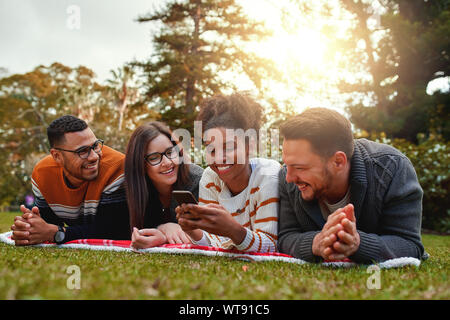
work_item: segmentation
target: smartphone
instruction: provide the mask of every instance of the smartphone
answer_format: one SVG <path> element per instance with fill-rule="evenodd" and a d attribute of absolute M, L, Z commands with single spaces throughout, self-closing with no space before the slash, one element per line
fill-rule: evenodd
<path fill-rule="evenodd" d="M 193 194 L 189 191 L 179 190 L 174 190 L 176 191 L 172 191 L 172 196 L 175 198 L 179 205 L 183 204 L 184 203 L 198 204 L 198 203 Z"/>

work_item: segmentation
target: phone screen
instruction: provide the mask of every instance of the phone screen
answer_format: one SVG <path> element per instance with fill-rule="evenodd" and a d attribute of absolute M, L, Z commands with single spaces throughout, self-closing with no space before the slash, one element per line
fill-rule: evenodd
<path fill-rule="evenodd" d="M 177 191 L 173 191 L 172 194 L 173 196 L 180 205 L 184 203 L 187 203 L 198 204 L 198 203 L 194 196 L 191 192 L 187 191 L 181 191 L 175 190 Z"/>

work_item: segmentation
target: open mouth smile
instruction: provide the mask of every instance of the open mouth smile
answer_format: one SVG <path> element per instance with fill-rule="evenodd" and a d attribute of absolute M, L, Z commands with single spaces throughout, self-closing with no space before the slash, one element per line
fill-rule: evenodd
<path fill-rule="evenodd" d="M 90 170 L 94 170 L 98 168 L 98 162 L 94 162 L 96 163 L 86 165 L 85 164 L 84 169 Z"/>
<path fill-rule="evenodd" d="M 228 172 L 232 169 L 233 165 L 228 165 L 220 166 L 220 167 L 216 165 L 215 168 L 216 166 L 217 171 L 219 174 L 223 174 Z"/>
<path fill-rule="evenodd" d="M 299 184 L 296 184 L 300 190 L 301 191 L 303 191 L 310 185 L 303 183 Z"/>
<path fill-rule="evenodd" d="M 160 172 L 161 174 L 168 175 L 172 173 L 173 171 L 174 173 L 175 167 L 173 167 L 165 171 Z"/>

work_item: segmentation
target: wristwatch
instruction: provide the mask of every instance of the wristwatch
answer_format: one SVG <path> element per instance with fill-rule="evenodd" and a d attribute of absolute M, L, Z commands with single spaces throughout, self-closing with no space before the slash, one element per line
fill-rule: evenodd
<path fill-rule="evenodd" d="M 58 226 L 58 231 L 55 233 L 54 238 L 54 242 L 57 244 L 62 244 L 64 242 L 65 236 L 65 231 L 63 227 L 62 226 Z"/>

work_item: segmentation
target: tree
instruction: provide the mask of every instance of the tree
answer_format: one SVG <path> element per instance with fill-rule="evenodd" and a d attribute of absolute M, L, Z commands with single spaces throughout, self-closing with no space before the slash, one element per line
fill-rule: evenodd
<path fill-rule="evenodd" d="M 142 23 L 149 22 L 155 22 L 161 25 L 160 31 L 153 36 L 154 53 L 149 61 L 133 63 L 141 68 L 146 79 L 146 99 L 160 110 L 163 119 L 171 126 L 192 129 L 197 110 L 196 109 L 204 97 L 219 93 L 224 90 L 237 90 L 236 84 L 222 80 L 221 73 L 227 71 L 231 71 L 242 74 L 246 74 L 259 91 L 263 88 L 262 79 L 277 76 L 272 63 L 244 50 L 244 45 L 247 41 L 261 39 L 270 34 L 261 23 L 250 21 L 245 15 L 241 7 L 233 0 L 186 0 L 184 1 L 170 1 L 164 8 L 139 17 L 137 21 Z"/>
<path fill-rule="evenodd" d="M 0 147 L 2 151 L 0 158 L 1 163 L 0 188 L 0 203 L 13 201 L 19 195 L 30 191 L 28 178 L 31 173 L 25 170 L 26 157 L 35 154 L 44 154 L 49 150 L 45 132 L 46 127 L 53 111 L 56 111 L 56 102 L 58 98 L 57 89 L 52 80 L 47 68 L 41 66 L 26 74 L 14 75 L 0 79 Z"/>
<path fill-rule="evenodd" d="M 139 84 L 134 84 L 134 88 L 129 85 L 134 79 L 135 73 L 133 69 L 129 66 L 124 66 L 115 70 L 111 70 L 112 78 L 107 80 L 110 90 L 110 92 L 114 95 L 116 99 L 115 103 L 117 111 L 119 115 L 119 121 L 118 119 L 117 129 L 121 132 L 123 125 L 125 116 L 128 110 L 129 106 L 139 101 L 139 92 L 138 88 Z"/>
<path fill-rule="evenodd" d="M 355 125 L 370 132 L 385 132 L 391 137 L 405 138 L 416 143 L 418 133 L 436 132 L 444 135 L 446 139 L 450 138 L 448 127 L 450 106 L 448 97 L 449 93 L 437 93 L 431 96 L 427 94 L 427 87 L 430 81 L 440 77 L 448 77 L 450 73 L 450 1 L 446 0 L 427 1 L 423 0 L 378 0 L 385 13 L 380 13 L 380 26 L 370 27 L 368 21 L 374 14 L 373 1 L 340 0 L 342 6 L 353 14 L 356 22 L 346 42 L 348 49 L 347 66 L 355 72 L 363 70 L 371 76 L 365 81 L 343 81 L 340 87 L 343 92 L 350 92 L 357 96 L 370 97 L 371 103 L 362 104 L 360 99 L 352 99 L 348 110 Z"/>
<path fill-rule="evenodd" d="M 100 112 L 96 114 L 94 124 L 95 132 L 102 136 L 105 141 L 108 141 L 109 145 L 119 151 L 124 152 L 128 141 L 134 129 L 141 123 L 145 121 L 159 120 L 161 115 L 150 109 L 147 104 L 141 97 L 142 95 L 141 91 L 142 82 L 137 78 L 136 73 L 132 66 L 128 65 L 123 66 L 111 71 L 111 78 L 106 80 L 106 86 L 104 87 L 103 96 L 105 104 Z"/>

